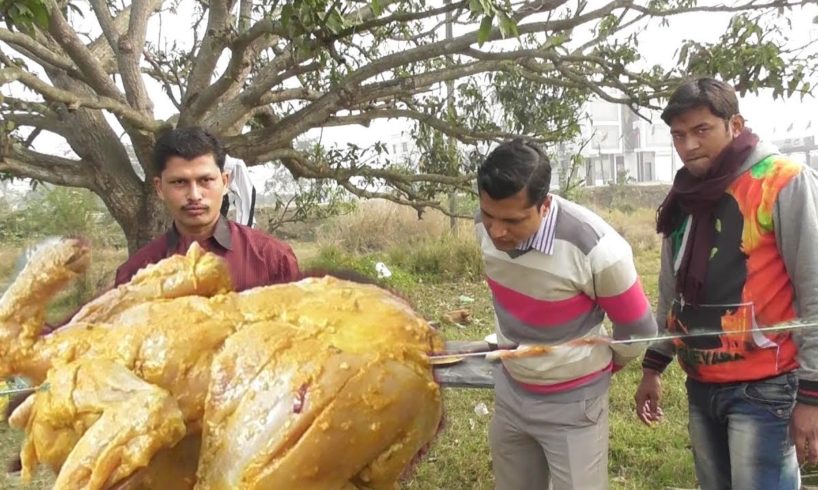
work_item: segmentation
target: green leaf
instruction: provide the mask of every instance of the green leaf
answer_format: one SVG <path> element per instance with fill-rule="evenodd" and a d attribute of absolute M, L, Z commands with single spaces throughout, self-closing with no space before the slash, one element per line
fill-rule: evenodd
<path fill-rule="evenodd" d="M 291 4 L 287 4 L 282 7 L 281 14 L 281 22 L 283 29 L 287 30 L 290 24 L 291 19 L 293 16 L 293 8 Z"/>
<path fill-rule="evenodd" d="M 496 7 L 495 6 L 491 1 L 492 0 L 477 0 L 481 3 L 482 11 L 487 15 L 489 15 L 493 17 L 496 11 Z"/>
<path fill-rule="evenodd" d="M 306 2 L 301 2 L 298 14 L 298 18 L 304 27 L 309 27 L 314 25 L 313 18 L 313 11 L 310 5 Z"/>
<path fill-rule="evenodd" d="M 34 23 L 39 27 L 44 29 L 47 27 L 49 20 L 49 11 L 47 5 L 36 5 L 33 11 L 34 17 Z"/>
<path fill-rule="evenodd" d="M 519 36 L 519 31 L 518 33 L 516 22 L 511 18 L 503 11 L 498 11 L 499 26 L 502 34 L 505 37 L 515 37 Z"/>
<path fill-rule="evenodd" d="M 376 15 L 380 15 L 382 12 L 382 6 L 379 0 L 371 0 L 371 4 L 370 4 L 373 11 Z"/>
<path fill-rule="evenodd" d="M 328 16 L 326 20 L 326 26 L 332 33 L 336 34 L 340 32 L 344 27 L 344 20 L 337 11 L 333 9 Z"/>
<path fill-rule="evenodd" d="M 478 32 L 477 39 L 479 46 L 489 40 L 491 33 L 492 27 L 493 15 L 485 15 L 482 20 Z"/>
<path fill-rule="evenodd" d="M 32 12 L 25 4 L 21 3 L 15 3 L 12 8 L 16 12 L 16 16 L 25 17 L 31 17 Z"/>

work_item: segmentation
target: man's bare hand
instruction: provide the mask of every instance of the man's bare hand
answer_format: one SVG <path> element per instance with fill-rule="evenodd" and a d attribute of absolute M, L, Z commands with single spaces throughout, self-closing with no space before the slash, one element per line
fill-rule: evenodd
<path fill-rule="evenodd" d="M 649 426 L 661 421 L 663 417 L 663 412 L 660 405 L 662 391 L 660 373 L 649 369 L 643 369 L 643 376 L 635 395 L 637 417 L 644 423 Z"/>
<path fill-rule="evenodd" d="M 796 447 L 797 457 L 800 464 L 807 462 L 814 465 L 818 462 L 818 406 L 814 406 L 796 402 L 796 404 L 791 417 L 790 426 L 791 435 Z"/>

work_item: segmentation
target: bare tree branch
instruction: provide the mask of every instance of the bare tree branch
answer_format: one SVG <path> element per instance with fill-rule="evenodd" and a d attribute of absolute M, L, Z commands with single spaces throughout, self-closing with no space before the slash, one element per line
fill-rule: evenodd
<path fill-rule="evenodd" d="M 655 17 L 662 17 L 694 12 L 724 13 L 748 11 L 776 8 L 789 8 L 814 4 L 813 0 L 791 1 L 787 0 L 781 1 L 762 2 L 757 0 L 751 0 L 746 2 L 730 5 L 713 5 L 678 7 L 668 9 L 664 9 L 632 4 L 629 6 L 634 10 Z"/>
<path fill-rule="evenodd" d="M 117 100 L 123 100 L 122 94 L 108 77 L 106 72 L 102 66 L 63 17 L 59 6 L 55 0 L 50 0 L 51 15 L 49 25 L 49 31 L 56 41 L 80 69 L 88 83 L 102 96 Z"/>
<path fill-rule="evenodd" d="M 128 5 L 126 8 L 118 12 L 115 17 L 111 18 L 109 10 L 105 10 L 108 12 L 107 31 L 103 30 L 103 34 L 87 46 L 94 58 L 98 60 L 107 73 L 111 74 L 115 73 L 118 67 L 115 51 L 119 38 L 126 30 L 129 24 L 132 6 Z M 102 8 L 107 8 L 103 3 Z"/>
<path fill-rule="evenodd" d="M 91 167 L 86 162 L 64 158 L 36 152 L 13 142 L 5 138 L 0 138 L 0 171 L 12 175 L 23 178 L 29 178 L 58 185 L 94 189 Z"/>
<path fill-rule="evenodd" d="M 411 94 L 420 90 L 424 90 L 436 84 L 481 73 L 501 70 L 509 68 L 515 56 L 505 60 L 465 63 L 451 66 L 443 69 L 428 71 L 418 75 L 364 85 L 356 93 L 355 101 L 366 100 L 374 100 L 394 95 Z"/>
<path fill-rule="evenodd" d="M 290 100 L 304 100 L 313 101 L 320 97 L 321 93 L 302 86 L 301 88 L 285 89 L 269 92 L 262 97 L 260 101 L 260 105 L 274 104 Z"/>
<path fill-rule="evenodd" d="M 211 0 L 209 4 L 208 19 L 205 36 L 194 60 L 184 101 L 185 107 L 190 107 L 201 94 L 209 86 L 212 75 L 215 70 L 217 61 L 228 41 L 228 35 L 231 27 L 229 21 L 231 4 L 231 0 Z M 183 110 L 180 116 L 179 124 L 184 126 L 193 124 L 196 120 L 195 114 Z"/>
<path fill-rule="evenodd" d="M 95 96 L 83 97 L 73 92 L 61 89 L 47 84 L 34 75 L 16 67 L 8 67 L 0 70 L 0 85 L 13 81 L 18 81 L 41 95 L 47 100 L 61 102 L 67 105 L 69 109 L 75 110 L 81 107 L 107 110 L 139 128 L 148 131 L 158 131 L 162 124 L 144 116 L 141 112 L 135 110 L 126 104 L 114 99 L 102 96 Z"/>
<path fill-rule="evenodd" d="M 24 113 L 30 113 L 42 115 L 52 119 L 58 118 L 57 112 L 47 105 L 39 102 L 34 102 L 24 99 L 11 96 L 2 96 L 2 110 L 7 113 L 19 112 Z"/>
<path fill-rule="evenodd" d="M 33 38 L 24 34 L 10 31 L 6 29 L 0 28 L 0 41 L 6 42 L 13 47 L 19 50 L 36 61 L 42 64 L 46 64 L 69 72 L 76 71 L 71 60 L 39 43 Z"/>
<path fill-rule="evenodd" d="M 28 126 L 38 129 L 45 130 L 67 138 L 68 132 L 66 126 L 55 118 L 32 114 L 22 114 L 8 113 L 4 112 L 2 116 L 4 120 L 14 122 L 17 127 L 24 127 Z"/>
<path fill-rule="evenodd" d="M 367 32 L 379 27 L 385 26 L 397 22 L 408 22 L 414 20 L 418 20 L 432 18 L 449 12 L 453 12 L 468 7 L 468 1 L 459 1 L 438 8 L 417 12 L 399 12 L 388 16 L 365 21 L 342 30 L 331 38 L 334 40 L 340 39 L 356 33 Z"/>
<path fill-rule="evenodd" d="M 253 0 L 241 0 L 240 3 L 239 13 L 237 25 L 237 31 L 240 33 L 244 33 L 249 27 L 252 20 L 251 17 L 253 5 Z"/>
<path fill-rule="evenodd" d="M 343 182 L 339 184 L 346 190 L 354 195 L 367 199 L 382 199 L 415 208 L 418 212 L 418 216 L 421 216 L 425 208 L 437 209 L 446 215 L 467 219 L 473 217 L 473 215 L 452 213 L 448 207 L 441 206 L 440 202 L 436 201 L 409 198 L 409 199 L 399 197 L 393 194 L 381 192 L 373 192 L 357 186 L 349 182 Z"/>
<path fill-rule="evenodd" d="M 356 165 L 351 168 L 333 168 L 323 162 L 311 162 L 309 157 L 300 151 L 290 148 L 273 151 L 260 157 L 265 161 L 282 160 L 295 178 L 332 179 L 340 182 L 347 181 L 354 177 L 364 177 L 387 180 L 405 184 L 418 183 L 433 183 L 458 186 L 468 185 L 471 177 L 462 175 L 458 176 L 448 176 L 436 174 L 413 173 L 388 169 L 376 168 L 364 165 Z"/>
<path fill-rule="evenodd" d="M 153 56 L 149 51 L 146 50 L 142 53 L 145 59 L 152 68 L 147 74 L 156 80 L 160 81 L 166 94 L 171 102 L 176 108 L 177 110 L 181 110 L 181 103 L 173 92 L 173 85 L 164 68 Z"/>
<path fill-rule="evenodd" d="M 418 121 L 454 138 L 466 144 L 476 144 L 489 141 L 500 142 L 516 137 L 516 133 L 505 131 L 481 131 L 471 130 L 461 125 L 455 125 L 430 115 L 415 110 L 405 109 L 370 109 L 365 112 L 346 116 L 334 116 L 326 122 L 324 126 L 344 126 L 358 124 L 367 126 L 376 119 L 398 119 L 403 118 Z M 539 135 L 531 140 L 540 143 L 546 143 L 558 140 L 558 134 Z"/>
<path fill-rule="evenodd" d="M 294 67 L 277 74 L 275 79 L 268 80 L 265 84 L 271 86 L 256 94 L 256 92 L 262 86 L 255 85 L 253 89 L 247 89 L 238 97 L 226 102 L 217 112 L 212 112 L 203 122 L 208 126 L 219 128 L 230 127 L 243 117 L 247 112 L 260 104 L 260 99 L 269 93 L 270 88 L 299 75 L 317 70 L 321 65 L 316 62 Z"/>
<path fill-rule="evenodd" d="M 116 48 L 119 37 L 119 30 L 114 24 L 114 20 L 108 7 L 108 2 L 105 0 L 90 0 L 90 4 L 98 20 L 104 37 L 112 50 Z"/>
<path fill-rule="evenodd" d="M 161 0 L 132 0 L 128 29 L 124 36 L 119 37 L 116 48 L 119 71 L 129 104 L 135 109 L 147 115 L 153 115 L 153 106 L 141 75 L 140 64 L 146 33 L 148 19 L 152 12 L 161 4 Z"/>
<path fill-rule="evenodd" d="M 190 120 L 198 120 L 219 98 L 235 96 L 239 93 L 243 84 L 250 73 L 252 66 L 251 57 L 256 54 L 253 44 L 263 35 L 276 33 L 276 25 L 269 19 L 265 19 L 255 24 L 249 31 L 245 32 L 229 45 L 233 55 L 224 73 L 218 80 L 203 91 L 190 106 L 188 111 Z"/>

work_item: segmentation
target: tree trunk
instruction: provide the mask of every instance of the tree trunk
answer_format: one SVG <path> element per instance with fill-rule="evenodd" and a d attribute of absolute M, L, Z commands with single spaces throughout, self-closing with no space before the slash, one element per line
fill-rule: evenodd
<path fill-rule="evenodd" d="M 163 233 L 167 231 L 170 226 L 172 221 L 166 209 L 164 204 L 158 197 L 152 186 L 148 185 L 146 187 L 144 203 L 138 225 L 132 234 L 126 231 L 129 247 L 129 254 L 133 254 L 136 250 Z"/>
<path fill-rule="evenodd" d="M 167 230 L 170 225 L 171 221 L 163 203 L 157 196 L 151 183 L 141 185 L 141 192 L 137 195 L 126 193 L 122 186 L 108 185 L 104 186 L 98 194 L 102 198 L 111 214 L 121 227 L 126 238 L 129 256 L 134 254 L 140 248 Z"/>
<path fill-rule="evenodd" d="M 129 255 L 133 255 L 137 250 L 145 245 L 158 236 L 167 231 L 171 224 L 171 220 L 163 202 L 158 197 L 152 185 L 148 184 L 143 188 L 142 204 L 136 214 L 136 221 L 133 226 L 123 228 L 128 244 Z"/>

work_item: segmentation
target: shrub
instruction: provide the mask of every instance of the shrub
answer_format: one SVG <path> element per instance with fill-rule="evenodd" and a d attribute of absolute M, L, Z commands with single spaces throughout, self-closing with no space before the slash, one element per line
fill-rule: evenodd
<path fill-rule="evenodd" d="M 433 238 L 411 245 L 399 245 L 387 250 L 388 264 L 394 264 L 414 275 L 430 281 L 435 280 L 477 280 L 482 276 L 483 264 L 481 252 L 472 234 L 455 236 L 449 233 Z"/>
<path fill-rule="evenodd" d="M 6 201 L 0 202 L 0 237 L 3 242 L 14 242 L 18 243 L 50 236 L 79 235 L 91 240 L 95 245 L 124 245 L 124 234 L 105 208 L 98 196 L 85 189 L 62 187 L 45 187 L 43 191 L 35 192 L 33 198 L 29 200 L 21 207 L 14 209 Z"/>

